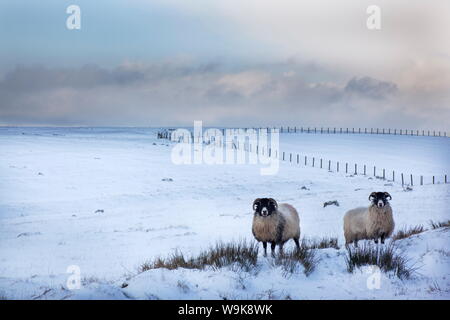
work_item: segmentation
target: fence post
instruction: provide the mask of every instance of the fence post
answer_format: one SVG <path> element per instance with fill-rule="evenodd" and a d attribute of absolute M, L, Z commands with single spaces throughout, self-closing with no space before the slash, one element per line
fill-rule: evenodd
<path fill-rule="evenodd" d="M 420 176 L 420 185 L 423 185 L 423 176 Z"/>
<path fill-rule="evenodd" d="M 355 170 L 354 175 L 357 175 L 357 165 L 355 162 Z"/>
<path fill-rule="evenodd" d="M 402 172 L 401 175 L 402 186 L 404 186 L 404 176 Z"/>
<path fill-rule="evenodd" d="M 393 171 L 392 174 L 392 181 L 395 182 L 395 171 Z"/>
<path fill-rule="evenodd" d="M 385 169 L 383 169 L 383 180 L 385 180 Z"/>
<path fill-rule="evenodd" d="M 348 163 L 346 163 L 346 165 L 345 169 L 346 167 L 345 172 L 347 175 L 348 171 Z"/>
<path fill-rule="evenodd" d="M 433 184 L 435 184 L 435 176 L 433 176 L 432 179 Z"/>
<path fill-rule="evenodd" d="M 365 177 L 366 173 L 366 165 L 364 165 L 364 170 L 363 168 L 364 174 Z"/>
<path fill-rule="evenodd" d="M 328 170 L 331 171 L 331 160 L 329 160 Z"/>
<path fill-rule="evenodd" d="M 322 170 L 322 157 L 320 160 L 320 167 Z"/>
<path fill-rule="evenodd" d="M 447 174 L 446 176 L 445 174 L 444 179 L 445 184 L 447 184 Z"/>
<path fill-rule="evenodd" d="M 315 165 L 315 159 L 313 156 L 312 167 L 316 166 Z"/>
<path fill-rule="evenodd" d="M 283 162 L 285 159 L 285 152 L 283 152 L 282 157 Z"/>
<path fill-rule="evenodd" d="M 297 164 L 299 164 L 299 154 L 297 154 Z"/>
<path fill-rule="evenodd" d="M 290 162 L 292 162 L 292 153 L 290 153 Z"/>
<path fill-rule="evenodd" d="M 339 168 L 340 164 L 339 166 L 339 160 L 336 164 L 336 168 L 337 172 L 339 172 Z"/>
<path fill-rule="evenodd" d="M 414 175 L 410 174 L 410 178 L 411 186 L 413 186 L 413 176 Z"/>
<path fill-rule="evenodd" d="M 307 164 L 307 156 L 305 156 L 305 167 Z"/>
<path fill-rule="evenodd" d="M 374 165 L 374 178 L 376 175 L 376 167 Z"/>

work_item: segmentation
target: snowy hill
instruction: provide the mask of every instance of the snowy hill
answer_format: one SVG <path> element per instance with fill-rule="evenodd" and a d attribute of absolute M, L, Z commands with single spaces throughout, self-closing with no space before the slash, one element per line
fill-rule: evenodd
<path fill-rule="evenodd" d="M 0 144 L 2 153 L 0 160 L 0 297 L 8 299 L 122 299 L 131 298 L 192 299 L 250 298 L 335 299 L 391 298 L 396 299 L 450 299 L 449 228 L 429 230 L 406 239 L 398 240 L 399 248 L 417 269 L 412 278 L 401 280 L 390 274 L 381 273 L 380 289 L 367 289 L 367 269 L 347 272 L 343 245 L 342 218 L 347 209 L 368 204 L 367 197 L 373 191 L 389 191 L 397 230 L 407 226 L 422 225 L 428 229 L 430 219 L 436 222 L 449 220 L 450 184 L 415 186 L 408 192 L 398 184 L 359 175 L 354 176 L 283 163 L 278 174 L 273 176 L 261 176 L 256 165 L 173 165 L 170 158 L 171 142 L 156 139 L 156 131 L 151 129 L 84 128 L 80 129 L 20 128 L 0 128 Z M 337 237 L 340 250 L 329 248 L 316 250 L 319 261 L 315 270 L 308 277 L 300 270 L 288 277 L 260 254 L 255 272 L 236 272 L 228 268 L 217 270 L 156 269 L 137 274 L 138 267 L 144 262 L 159 256 L 166 256 L 178 250 L 188 255 L 195 255 L 218 240 L 251 239 L 252 203 L 256 197 L 270 196 L 281 202 L 289 202 L 299 210 L 303 238 Z M 363 153 L 381 167 L 388 161 L 428 174 L 441 173 L 449 166 L 443 159 L 442 150 L 448 150 L 448 139 L 424 137 L 428 152 L 437 155 L 422 161 L 408 153 L 402 160 L 400 152 L 388 160 L 371 148 L 363 149 L 364 143 L 357 142 L 352 152 L 350 143 L 346 142 L 347 152 Z M 77 265 L 81 271 L 82 289 L 67 290 L 67 267 Z M 320 156 L 321 150 L 336 151 L 329 157 L 340 158 L 339 150 L 326 147 L 340 144 L 331 138 L 314 141 L 319 148 L 309 151 Z M 294 134 L 285 139 L 282 134 L 282 143 L 293 145 Z M 323 202 L 337 200 L 341 206 L 324 206 Z M 410 139 L 412 154 L 418 147 L 412 137 L 403 137 Z M 394 149 L 397 141 L 388 139 L 383 143 Z M 373 136 L 366 136 L 368 146 Z"/>

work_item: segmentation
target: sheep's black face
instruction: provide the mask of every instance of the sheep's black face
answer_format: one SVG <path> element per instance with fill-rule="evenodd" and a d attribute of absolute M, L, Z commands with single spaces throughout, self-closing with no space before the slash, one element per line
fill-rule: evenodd
<path fill-rule="evenodd" d="M 369 195 L 369 200 L 371 201 L 373 205 L 377 206 L 378 208 L 382 208 L 390 202 L 387 200 L 391 200 L 392 198 L 388 192 L 372 192 L 370 196 Z"/>
<path fill-rule="evenodd" d="M 278 206 L 277 202 L 274 199 L 270 198 L 259 198 L 254 201 L 253 206 L 254 213 L 264 217 L 269 216 L 275 213 L 276 213 Z"/>

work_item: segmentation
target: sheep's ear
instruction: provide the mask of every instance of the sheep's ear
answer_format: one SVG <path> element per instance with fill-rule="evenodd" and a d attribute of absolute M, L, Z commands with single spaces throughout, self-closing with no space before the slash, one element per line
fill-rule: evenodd
<path fill-rule="evenodd" d="M 393 200 L 392 199 L 391 195 L 387 192 L 384 193 L 386 198 L 389 198 L 389 200 Z"/>
<path fill-rule="evenodd" d="M 272 198 L 269 198 L 270 202 L 274 204 L 272 205 L 274 205 L 276 209 L 278 209 L 278 205 L 276 200 Z"/>
<path fill-rule="evenodd" d="M 261 200 L 260 198 L 256 198 L 258 199 L 254 200 L 253 205 L 253 210 L 256 210 L 257 205 L 259 205 Z"/>
<path fill-rule="evenodd" d="M 372 192 L 369 197 L 369 199 L 368 197 L 369 201 L 372 201 L 373 197 L 374 199 L 376 195 L 376 192 Z"/>

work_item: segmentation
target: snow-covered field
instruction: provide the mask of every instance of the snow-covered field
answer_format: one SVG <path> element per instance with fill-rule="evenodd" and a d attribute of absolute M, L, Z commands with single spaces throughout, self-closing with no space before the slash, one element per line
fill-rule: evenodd
<path fill-rule="evenodd" d="M 342 219 L 346 209 L 368 204 L 367 196 L 373 191 L 388 191 L 392 196 L 396 229 L 421 224 L 429 229 L 428 221 L 444 221 L 450 219 L 450 184 L 415 186 L 408 192 L 399 184 L 360 175 L 354 176 L 308 167 L 282 163 L 277 175 L 261 177 L 258 165 L 174 165 L 171 161 L 172 142 L 156 139 L 156 130 L 137 128 L 0 128 L 0 299 L 80 299 L 84 298 L 115 299 L 139 298 L 184 299 L 256 298 L 333 299 L 393 298 L 450 299 L 450 229 L 431 230 L 398 242 L 401 250 L 418 269 L 411 279 L 401 280 L 389 274 L 382 274 L 380 289 L 369 290 L 366 283 L 369 275 L 365 269 L 347 273 L 344 257 Z M 260 256 L 256 272 L 236 272 L 226 268 L 218 271 L 174 270 L 157 269 L 137 274 L 137 268 L 144 262 L 155 257 L 168 255 L 177 250 L 193 255 L 219 240 L 251 239 L 252 203 L 255 198 L 266 196 L 292 203 L 300 212 L 302 236 L 312 238 L 337 236 L 342 249 L 318 249 L 319 262 L 315 271 L 307 277 L 300 270 L 289 277 L 284 276 L 282 270 L 271 266 L 271 259 Z M 287 134 L 281 136 L 282 151 L 300 153 L 326 159 L 355 162 L 424 175 L 443 175 L 449 172 L 450 138 L 361 135 L 313 135 Z M 68 290 L 66 282 L 70 275 L 66 269 L 73 264 L 81 270 L 82 289 Z M 338 199 L 340 206 L 323 207 L 323 202 Z M 129 285 L 125 288 L 120 288 L 125 281 Z"/>

